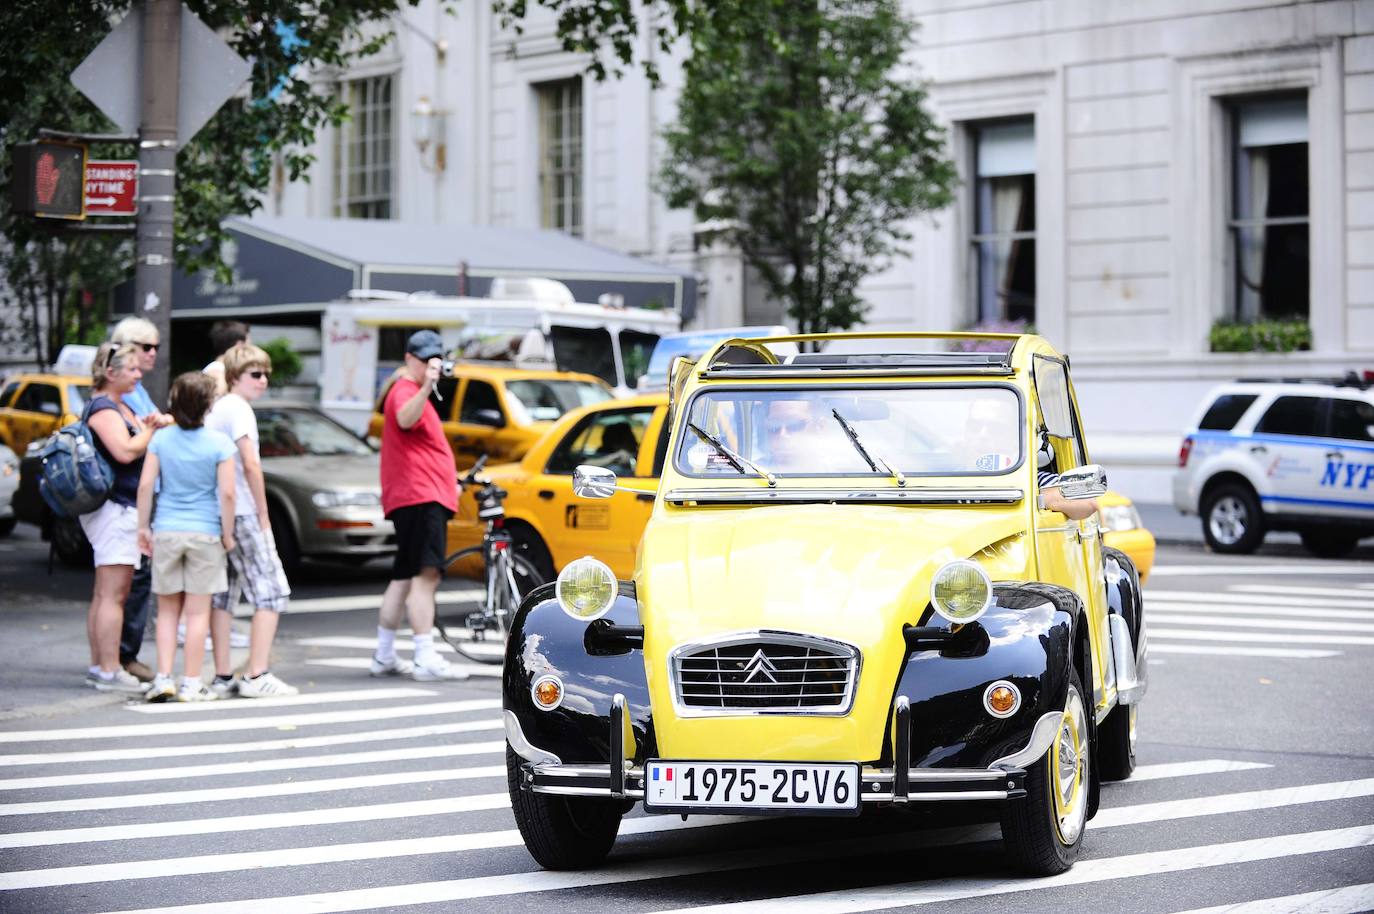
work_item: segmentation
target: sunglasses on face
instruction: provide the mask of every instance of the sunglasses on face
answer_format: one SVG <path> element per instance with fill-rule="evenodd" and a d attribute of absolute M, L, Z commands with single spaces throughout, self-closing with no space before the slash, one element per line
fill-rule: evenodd
<path fill-rule="evenodd" d="M 140 347 L 144 353 L 155 352 L 159 350 L 161 344 L 157 343 L 138 342 L 134 344 Z"/>
<path fill-rule="evenodd" d="M 781 422 L 768 422 L 765 426 L 767 432 L 771 435 L 776 435 L 784 432 L 790 435 L 800 434 L 808 424 L 807 420 L 801 419 Z"/>
<path fill-rule="evenodd" d="M 247 371 L 248 376 L 255 380 L 261 380 L 265 378 L 270 378 L 270 372 L 263 370 L 253 370 L 248 372 Z"/>

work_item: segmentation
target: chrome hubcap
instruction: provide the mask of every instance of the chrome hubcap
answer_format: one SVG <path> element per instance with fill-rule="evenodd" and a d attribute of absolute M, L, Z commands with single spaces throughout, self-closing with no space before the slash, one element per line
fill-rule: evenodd
<path fill-rule="evenodd" d="M 1135 754 L 1137 739 L 1137 706 L 1133 704 L 1129 706 L 1128 727 L 1128 741 L 1131 752 Z"/>
<path fill-rule="evenodd" d="M 1226 545 L 1231 545 L 1237 542 L 1244 536 L 1248 526 L 1248 511 L 1240 499 L 1234 496 L 1224 496 L 1213 505 L 1209 518 L 1209 527 L 1214 539 Z"/>
<path fill-rule="evenodd" d="M 1057 827 L 1062 843 L 1072 845 L 1079 837 L 1086 821 L 1088 776 L 1087 767 L 1087 731 L 1086 714 L 1081 697 L 1076 689 L 1070 688 L 1062 725 L 1051 752 L 1050 769 Z"/>

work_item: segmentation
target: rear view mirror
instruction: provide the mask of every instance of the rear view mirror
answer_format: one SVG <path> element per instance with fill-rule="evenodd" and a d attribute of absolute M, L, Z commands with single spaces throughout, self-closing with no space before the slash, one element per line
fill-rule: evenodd
<path fill-rule="evenodd" d="M 616 492 L 617 478 L 614 472 L 606 468 L 589 465 L 580 465 L 575 468 L 573 476 L 573 490 L 575 495 L 582 498 L 601 499 L 609 498 Z"/>
<path fill-rule="evenodd" d="M 1060 475 L 1057 485 L 1065 498 L 1074 500 L 1098 497 L 1104 495 L 1108 489 L 1105 471 L 1100 465 L 1090 464 L 1064 472 Z"/>

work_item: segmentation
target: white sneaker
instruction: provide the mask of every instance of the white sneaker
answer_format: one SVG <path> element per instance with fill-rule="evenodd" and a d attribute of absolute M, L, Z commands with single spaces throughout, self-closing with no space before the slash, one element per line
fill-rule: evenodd
<path fill-rule="evenodd" d="M 239 682 L 231 676 L 227 679 L 222 679 L 217 676 L 210 684 L 209 688 L 221 699 L 230 697 L 238 693 L 239 686 Z"/>
<path fill-rule="evenodd" d="M 176 696 L 178 702 L 198 702 L 219 700 L 219 696 L 213 691 L 207 687 L 199 680 L 189 680 L 183 679 Z"/>
<path fill-rule="evenodd" d="M 96 673 L 87 672 L 86 684 L 100 691 L 111 691 L 142 695 L 145 691 L 147 686 L 125 670 L 119 667 L 108 680 Z"/>
<path fill-rule="evenodd" d="M 281 697 L 300 694 L 298 689 L 285 683 L 270 672 L 265 672 L 256 678 L 242 677 L 239 682 L 238 693 L 240 697 L 248 698 Z"/>
<path fill-rule="evenodd" d="M 145 700 L 151 703 L 161 703 L 176 700 L 177 691 L 171 677 L 159 675 L 149 684 L 145 696 Z"/>
<path fill-rule="evenodd" d="M 433 681 L 458 681 L 468 679 L 468 674 L 452 666 L 435 651 L 422 661 L 415 662 L 412 675 L 414 680 L 422 682 Z"/>
<path fill-rule="evenodd" d="M 408 661 L 394 655 L 388 660 L 384 661 L 373 655 L 369 672 L 372 677 L 389 677 L 411 675 L 413 671 L 413 665 Z"/>

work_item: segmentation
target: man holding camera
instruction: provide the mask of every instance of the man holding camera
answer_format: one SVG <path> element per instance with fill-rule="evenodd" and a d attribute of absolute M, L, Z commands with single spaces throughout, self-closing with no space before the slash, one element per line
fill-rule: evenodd
<path fill-rule="evenodd" d="M 456 472 L 452 453 L 445 438 L 440 418 L 429 398 L 440 373 L 443 348 L 439 333 L 422 329 L 408 337 L 403 368 L 385 397 L 380 474 L 383 513 L 395 526 L 397 550 L 389 583 L 379 612 L 378 641 L 370 669 L 373 676 L 411 675 L 417 681 L 466 679 L 466 675 L 450 666 L 438 653 L 433 642 L 435 595 L 445 567 L 446 525 L 457 509 Z M 397 657 L 394 639 L 404 613 L 414 633 L 413 665 Z"/>

